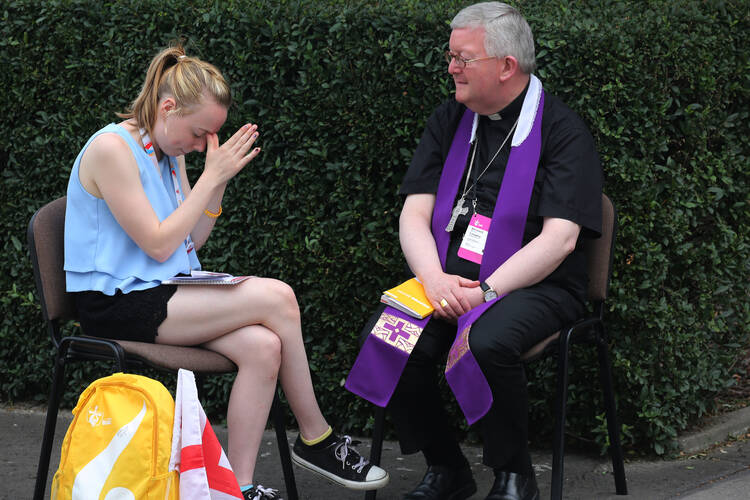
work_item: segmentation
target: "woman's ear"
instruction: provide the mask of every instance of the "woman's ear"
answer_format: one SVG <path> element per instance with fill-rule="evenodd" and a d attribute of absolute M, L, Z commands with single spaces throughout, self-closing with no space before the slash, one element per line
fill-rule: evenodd
<path fill-rule="evenodd" d="M 159 111 L 162 113 L 164 118 L 176 110 L 176 102 L 173 97 L 167 96 L 161 100 L 159 107 Z"/>

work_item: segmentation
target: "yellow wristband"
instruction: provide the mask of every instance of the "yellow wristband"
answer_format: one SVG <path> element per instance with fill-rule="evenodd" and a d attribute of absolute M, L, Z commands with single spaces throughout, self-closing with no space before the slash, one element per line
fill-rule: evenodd
<path fill-rule="evenodd" d="M 204 210 L 204 214 L 209 217 L 212 218 L 217 218 L 222 214 L 223 210 L 221 204 L 217 213 L 215 213 L 211 212 L 207 209 Z"/>

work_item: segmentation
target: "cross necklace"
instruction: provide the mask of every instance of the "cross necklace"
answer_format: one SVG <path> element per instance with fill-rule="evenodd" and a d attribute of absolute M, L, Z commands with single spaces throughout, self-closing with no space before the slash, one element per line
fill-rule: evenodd
<path fill-rule="evenodd" d="M 479 180 L 491 165 L 510 137 L 518 124 L 518 118 L 503 141 L 500 146 L 482 171 L 473 181 L 471 186 L 467 186 L 470 179 L 475 157 L 479 144 L 477 140 L 474 148 L 466 177 L 462 194 L 452 211 L 451 217 L 445 229 L 446 232 L 452 232 L 459 216 L 467 214 L 469 207 L 464 205 L 466 196 L 476 185 Z M 475 199 L 474 204 L 477 204 Z"/>

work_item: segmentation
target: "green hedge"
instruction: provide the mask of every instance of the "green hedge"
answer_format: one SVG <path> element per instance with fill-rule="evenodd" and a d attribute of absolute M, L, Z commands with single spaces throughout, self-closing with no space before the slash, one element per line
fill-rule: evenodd
<path fill-rule="evenodd" d="M 51 352 L 36 301 L 25 241 L 26 222 L 41 204 L 63 194 L 72 162 L 87 136 L 115 117 L 137 93 L 150 58 L 173 38 L 184 37 L 189 51 L 215 63 L 228 76 L 236 102 L 221 135 L 225 137 L 247 120 L 260 123 L 262 153 L 227 189 L 224 214 L 201 256 L 205 268 L 278 277 L 294 286 L 303 312 L 305 339 L 321 405 L 334 423 L 350 432 L 367 433 L 372 408 L 341 387 L 357 351 L 356 335 L 384 288 L 398 280 L 404 267 L 397 238 L 398 187 L 429 112 L 453 90 L 441 55 L 450 33 L 446 22 L 460 7 L 457 1 L 414 2 L 285 2 L 231 1 L 215 3 L 172 1 L 6 1 L 0 9 L 0 95 L 5 115 L 0 122 L 0 160 L 2 180 L 0 276 L 0 401 L 45 399 L 49 384 Z M 530 0 L 518 3 L 535 31 L 540 76 L 549 92 L 559 95 L 586 120 L 597 140 L 606 175 L 606 190 L 619 210 L 620 226 L 607 319 L 611 332 L 616 388 L 626 447 L 660 453 L 668 452 L 676 435 L 714 409 L 713 397 L 731 382 L 731 366 L 749 342 L 748 281 L 750 220 L 748 159 L 749 25 L 745 1 L 659 1 L 626 3 L 612 0 L 590 2 Z M 606 433 L 597 386 L 595 357 L 587 352 L 574 355 L 571 376 L 569 431 L 586 442 L 605 443 Z M 549 396 L 555 378 L 551 360 L 529 368 L 533 433 L 542 442 L 552 433 Z M 220 378 L 208 385 L 207 406 L 215 415 L 224 407 L 230 378 Z M 65 402 L 71 404 L 93 374 L 77 367 Z M 188 157 L 189 173 L 195 179 L 203 165 L 201 156 Z"/>

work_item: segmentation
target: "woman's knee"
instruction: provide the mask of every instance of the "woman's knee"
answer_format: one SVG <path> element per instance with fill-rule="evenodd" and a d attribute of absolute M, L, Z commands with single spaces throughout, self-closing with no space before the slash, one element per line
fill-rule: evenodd
<path fill-rule="evenodd" d="M 252 365 L 255 370 L 260 368 L 264 371 L 275 376 L 278 372 L 281 362 L 282 343 L 278 336 L 272 332 L 262 327 L 250 327 L 238 330 L 235 334 L 240 337 L 240 342 L 236 346 L 237 350 L 237 354 L 235 362 L 241 367 L 245 364 Z"/>
<path fill-rule="evenodd" d="M 248 298 L 252 305 L 257 305 L 258 295 L 269 309 L 269 312 L 274 315 L 293 316 L 299 317 L 299 308 L 295 294 L 291 286 L 282 281 L 270 278 L 261 278 L 260 289 L 252 291 Z"/>

